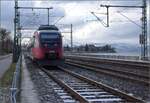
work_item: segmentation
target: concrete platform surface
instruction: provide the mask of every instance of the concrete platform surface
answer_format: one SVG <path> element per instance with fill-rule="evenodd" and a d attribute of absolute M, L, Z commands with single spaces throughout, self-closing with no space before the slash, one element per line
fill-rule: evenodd
<path fill-rule="evenodd" d="M 37 91 L 34 89 L 34 85 L 32 81 L 31 82 L 30 74 L 26 67 L 25 61 L 23 59 L 23 63 L 22 76 L 21 91 L 21 103 L 40 103 L 38 99 Z"/>

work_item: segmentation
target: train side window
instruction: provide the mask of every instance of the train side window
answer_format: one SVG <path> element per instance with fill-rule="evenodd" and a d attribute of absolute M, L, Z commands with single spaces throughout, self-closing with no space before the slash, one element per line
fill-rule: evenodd
<path fill-rule="evenodd" d="M 38 47 L 38 41 L 37 37 L 34 37 L 34 47 Z"/>
<path fill-rule="evenodd" d="M 35 36 L 33 36 L 32 41 L 32 47 L 34 47 L 35 41 Z"/>

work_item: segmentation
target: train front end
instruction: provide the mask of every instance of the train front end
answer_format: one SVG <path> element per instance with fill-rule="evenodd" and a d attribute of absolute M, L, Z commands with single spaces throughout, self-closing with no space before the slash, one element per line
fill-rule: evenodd
<path fill-rule="evenodd" d="M 56 66 L 62 64 L 64 60 L 63 59 L 63 55 L 62 42 L 62 38 L 61 33 L 57 30 L 39 30 L 37 34 L 38 36 L 37 40 L 36 38 L 35 41 L 35 48 L 33 50 L 33 54 L 39 54 L 35 56 L 36 60 L 40 65 L 45 66 Z"/>

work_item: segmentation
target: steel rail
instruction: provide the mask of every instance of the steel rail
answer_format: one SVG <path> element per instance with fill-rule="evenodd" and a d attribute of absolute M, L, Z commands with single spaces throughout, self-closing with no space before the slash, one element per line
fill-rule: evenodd
<path fill-rule="evenodd" d="M 94 85 L 107 91 L 107 92 L 111 92 L 111 93 L 120 97 L 130 102 L 132 102 L 136 103 L 136 102 L 140 103 L 144 103 L 146 102 L 133 96 L 127 94 L 119 90 L 114 89 L 111 87 L 101 83 L 88 78 L 76 73 L 66 69 L 60 66 L 57 67 L 64 71 L 70 74 L 75 77 L 80 79 L 81 80 L 88 82 L 90 84 Z"/>
<path fill-rule="evenodd" d="M 150 64 L 147 60 L 147 62 L 145 61 L 136 61 L 128 60 L 130 61 L 126 60 L 117 59 L 103 58 L 95 58 L 99 56 L 100 55 L 93 55 L 95 56 L 89 55 L 68 55 L 70 56 L 66 56 L 66 58 L 76 58 L 74 57 L 82 59 L 82 58 L 85 59 L 83 58 L 89 59 L 93 59 L 97 61 L 102 61 L 100 60 L 104 61 L 104 60 L 108 62 L 112 62 L 115 63 L 113 62 L 120 64 L 118 63 L 123 64 L 127 64 L 133 66 L 131 65 L 136 66 L 143 66 L 141 67 L 145 66 L 149 66 Z"/>
<path fill-rule="evenodd" d="M 143 69 L 148 70 L 146 69 L 150 70 L 150 63 L 144 63 L 140 62 L 136 61 L 138 62 L 132 61 L 131 62 L 129 61 L 115 60 L 106 59 L 102 58 L 89 57 L 81 56 L 67 56 L 64 58 L 68 59 L 66 58 L 70 59 L 74 59 L 81 60 L 81 59 L 84 60 L 86 59 L 86 61 L 90 60 L 89 61 L 99 62 L 97 63 L 102 63 L 102 62 L 114 64 L 115 63 L 116 64 L 125 65 L 137 67 L 142 67 L 142 70 Z M 137 69 L 141 69 L 141 68 L 137 68 Z"/>
<path fill-rule="evenodd" d="M 78 64 L 73 63 L 69 63 L 67 64 L 73 65 L 79 67 L 80 67 L 94 71 L 97 71 L 95 72 L 106 74 L 111 76 L 118 77 L 124 79 L 129 80 L 133 82 L 136 82 L 141 83 L 147 86 L 150 86 L 150 82 L 145 82 L 147 81 L 137 79 L 127 76 L 125 76 L 114 73 L 111 72 L 98 69 L 97 69 L 90 67 Z"/>
<path fill-rule="evenodd" d="M 41 68 L 46 74 L 56 82 L 61 86 L 64 88 L 66 89 L 64 90 L 67 90 L 75 99 L 80 101 L 82 103 L 90 103 L 78 93 L 75 91 L 65 83 L 62 81 L 58 79 L 49 73 L 50 72 L 46 70 Z"/>
<path fill-rule="evenodd" d="M 91 67 L 94 67 L 95 69 L 98 68 L 96 69 L 101 69 L 105 71 L 109 71 L 117 73 L 125 74 L 126 75 L 130 75 L 136 77 L 138 77 L 144 79 L 150 80 L 150 76 L 148 76 L 137 74 L 132 72 L 126 71 L 117 70 L 110 68 L 107 69 L 107 67 L 102 67 L 98 66 L 98 64 L 93 63 L 89 63 L 84 61 L 70 60 L 66 59 L 66 63 L 70 62 L 79 64 Z"/>

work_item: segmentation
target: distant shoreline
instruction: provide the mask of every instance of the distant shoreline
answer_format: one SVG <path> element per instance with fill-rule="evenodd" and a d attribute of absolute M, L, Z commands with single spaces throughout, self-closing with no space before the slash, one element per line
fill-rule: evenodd
<path fill-rule="evenodd" d="M 127 56 L 140 56 L 140 53 L 136 52 L 123 52 L 125 53 L 121 52 L 72 52 L 75 53 L 82 53 L 80 54 L 84 53 L 83 54 L 96 55 L 114 55 Z M 70 52 L 70 51 L 69 50 L 69 52 Z"/>

